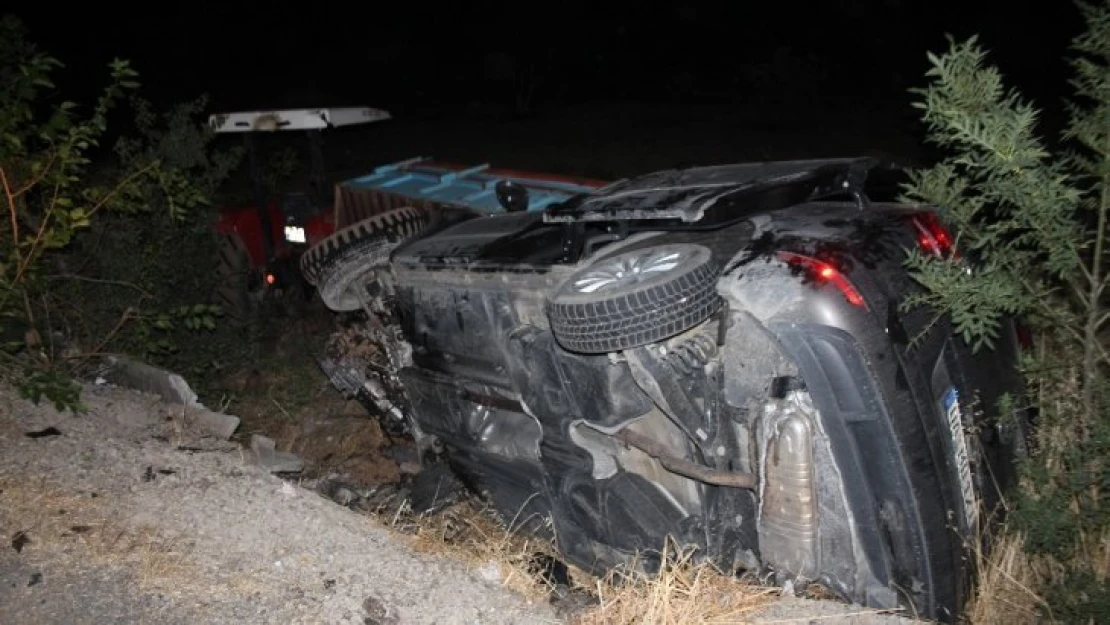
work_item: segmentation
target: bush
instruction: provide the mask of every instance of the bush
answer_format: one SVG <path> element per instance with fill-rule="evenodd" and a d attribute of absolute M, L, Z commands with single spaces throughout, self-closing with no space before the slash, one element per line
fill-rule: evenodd
<path fill-rule="evenodd" d="M 1075 99 L 1068 107 L 1070 122 L 1061 138 L 1062 148 L 1051 150 L 1037 132 L 1039 109 L 1005 86 L 999 70 L 986 64 L 986 55 L 975 38 L 952 44 L 944 55 L 930 55 L 929 86 L 916 91 L 930 139 L 948 154 L 932 167 L 912 172 L 905 199 L 933 204 L 958 231 L 960 247 L 975 260 L 974 271 L 960 258 L 939 259 L 912 252 L 907 265 L 925 290 L 903 303 L 908 308 L 923 305 L 950 316 L 958 332 L 976 349 L 990 349 L 998 337 L 1003 317 L 1022 316 L 1038 331 L 1039 349 L 1025 358 L 1024 368 L 1038 417 L 1034 452 L 1023 464 L 1024 481 L 1012 504 L 1010 530 L 1024 537 L 1025 548 L 1038 564 L 1040 589 L 1056 617 L 1071 621 L 1110 622 L 1110 597 L 1105 590 L 1110 516 L 1103 494 L 1110 478 L 1110 405 L 1107 401 L 1106 367 L 1110 362 L 1100 332 L 1110 318 L 1106 303 L 1110 272 L 1106 262 L 1110 190 L 1110 2 L 1097 6 L 1080 5 L 1088 30 L 1073 41 Z"/>
<path fill-rule="evenodd" d="M 75 241 L 69 253 L 70 278 L 55 289 L 61 300 L 80 303 L 65 318 L 67 333 L 87 352 L 94 351 L 125 314 L 131 319 L 112 334 L 111 350 L 129 353 L 166 366 L 197 370 L 211 370 L 218 347 L 230 340 L 231 329 L 218 326 L 221 310 L 213 304 L 219 240 L 212 227 L 218 215 L 211 199 L 242 160 L 242 150 L 215 151 L 210 147 L 215 135 L 199 117 L 208 102 L 203 96 L 193 101 L 179 104 L 164 114 L 155 114 L 147 102 L 135 98 L 137 137 L 125 137 L 116 143 L 117 162 L 112 165 L 122 171 L 143 162 L 157 161 L 184 178 L 205 200 L 185 208 L 174 203 L 174 199 L 148 183 L 142 190 L 147 210 L 141 213 L 118 213 L 106 215 Z M 203 342 L 193 336 L 199 329 L 206 332 Z"/>
<path fill-rule="evenodd" d="M 137 74 L 125 60 L 111 62 L 108 85 L 87 115 L 73 102 L 51 102 L 46 95 L 55 89 L 49 76 L 62 63 L 35 48 L 19 20 L 5 16 L 0 27 L 0 147 L 0 184 L 8 225 L 0 230 L 0 334 L 4 341 L 0 356 L 0 376 L 15 383 L 34 401 L 45 395 L 59 406 L 77 407 L 77 388 L 69 379 L 99 354 L 111 348 L 145 352 L 173 349 L 165 334 L 181 327 L 193 331 L 215 327 L 216 309 L 203 299 L 203 271 L 186 261 L 205 257 L 203 248 L 211 194 L 238 162 L 236 153 L 214 155 L 208 151 L 209 136 L 192 118 L 204 104 L 203 100 L 179 106 L 160 119 L 143 100 L 132 99 L 139 137 L 118 141 L 114 154 L 101 149 L 111 111 L 138 91 Z"/>

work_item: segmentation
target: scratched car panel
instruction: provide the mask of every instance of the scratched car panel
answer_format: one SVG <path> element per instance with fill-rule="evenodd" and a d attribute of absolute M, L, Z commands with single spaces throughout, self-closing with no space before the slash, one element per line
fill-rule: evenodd
<path fill-rule="evenodd" d="M 422 449 L 443 449 L 453 466 L 526 531 L 553 531 L 567 560 L 598 573 L 640 557 L 649 564 L 667 536 L 696 548 L 699 556 L 727 570 L 755 572 L 798 584 L 817 582 L 848 600 L 879 608 L 907 607 L 924 616 L 953 621 L 968 592 L 963 540 L 980 535 L 982 518 L 977 502 L 990 506 L 1011 478 L 1019 439 L 991 410 L 971 410 L 970 397 L 986 406 L 1021 382 L 1012 371 L 1019 350 L 1011 323 L 999 349 L 975 354 L 927 310 L 902 311 L 900 303 L 916 286 L 902 266 L 908 248 L 951 255 L 954 239 L 933 210 L 871 198 L 867 185 L 875 161 L 851 159 L 743 164 L 661 172 L 592 188 L 532 211 L 527 188 L 509 181 L 496 187 L 504 210 L 495 214 L 444 203 L 418 218 L 386 212 L 371 217 L 331 256 L 320 252 L 314 280 L 346 289 L 360 304 L 355 318 L 334 339 L 321 365 L 339 390 L 365 400 L 383 419 L 413 434 Z M 386 236 L 402 217 L 409 236 Z"/>

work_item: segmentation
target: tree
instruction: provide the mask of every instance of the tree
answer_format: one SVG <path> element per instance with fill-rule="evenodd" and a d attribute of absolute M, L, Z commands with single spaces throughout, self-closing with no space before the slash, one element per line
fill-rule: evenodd
<path fill-rule="evenodd" d="M 73 101 L 51 102 L 47 97 L 55 88 L 50 75 L 62 62 L 36 49 L 21 22 L 10 16 L 0 20 L 0 130 L 0 202 L 8 224 L 0 230 L 0 334 L 4 340 L 0 354 L 0 377 L 16 382 L 25 395 L 37 401 L 44 395 L 60 407 L 77 407 L 80 389 L 69 379 L 75 368 L 118 336 L 122 329 L 137 323 L 158 321 L 132 306 L 124 306 L 110 329 L 106 329 L 93 345 L 74 351 L 62 331 L 67 310 L 88 307 L 91 302 L 57 297 L 59 286 L 75 282 L 109 284 L 113 280 L 83 275 L 72 267 L 73 253 L 96 223 L 114 216 L 164 216 L 179 221 L 209 202 L 206 181 L 160 150 L 148 148 L 153 143 L 122 143 L 116 161 L 102 153 L 100 143 L 108 131 L 109 113 L 138 89 L 137 74 L 125 60 L 114 60 L 109 66 L 108 85 L 87 113 Z M 210 307 L 195 307 L 174 312 L 190 320 L 210 318 Z M 125 260 L 134 266 L 152 261 L 133 254 Z M 145 296 L 150 294 L 135 284 L 115 284 Z"/>
<path fill-rule="evenodd" d="M 1052 557 L 1067 573 L 1046 582 L 1045 592 L 1056 599 L 1056 617 L 1110 619 L 1110 598 L 1105 589 L 1105 570 L 1092 563 L 1109 548 L 1099 541 L 1110 535 L 1110 510 L 1102 493 L 1110 478 L 1110 406 L 1106 404 L 1108 352 L 1099 332 L 1110 319 L 1106 296 L 1110 278 L 1107 241 L 1110 212 L 1110 1 L 1097 5 L 1079 4 L 1088 28 L 1073 41 L 1074 99 L 1068 104 L 1069 123 L 1061 139 L 1064 147 L 1053 152 L 1036 132 L 1040 110 L 1004 84 L 1000 70 L 986 64 L 986 55 L 975 38 L 953 43 L 944 55 L 930 55 L 929 86 L 915 91 L 930 140 L 947 154 L 931 167 L 912 172 L 905 199 L 935 205 L 958 232 L 958 243 L 968 258 L 937 259 L 911 250 L 907 266 L 925 290 L 904 302 L 904 307 L 929 306 L 938 315 L 949 315 L 957 332 L 976 349 L 990 349 L 998 338 L 1004 317 L 1023 316 L 1038 330 L 1040 349 L 1026 359 L 1025 368 L 1038 413 L 1037 452 L 1024 463 L 1025 480 L 1013 511 L 1014 527 L 1025 536 L 1028 549 Z"/>

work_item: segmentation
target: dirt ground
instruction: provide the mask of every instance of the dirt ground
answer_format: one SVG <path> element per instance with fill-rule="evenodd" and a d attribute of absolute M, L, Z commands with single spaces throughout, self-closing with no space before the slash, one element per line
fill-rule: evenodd
<path fill-rule="evenodd" d="M 344 399 L 334 388 L 315 364 L 327 338 L 334 329 L 334 315 L 317 299 L 296 319 L 267 319 L 262 325 L 264 334 L 256 339 L 258 355 L 221 374 L 201 392 L 200 400 L 208 406 L 217 407 L 242 419 L 234 439 L 246 445 L 254 433 L 274 439 L 277 449 L 294 453 L 306 461 L 305 477 L 320 478 L 329 476 L 350 484 L 368 488 L 397 481 L 403 469 L 411 471 L 415 456 L 410 440 L 391 437 L 358 401 Z"/>
<path fill-rule="evenodd" d="M 85 389 L 86 414 L 65 414 L 18 399 L 9 388 L 0 389 L 0 528 L 7 543 L 0 551 L 0 622 L 7 623 L 484 623 L 541 623 L 558 621 L 549 607 L 517 597 L 458 561 L 418 553 L 384 527 L 309 490 L 259 470 L 238 444 L 213 440 L 181 427 L 174 409 L 151 397 L 104 385 Z"/>
<path fill-rule="evenodd" d="M 48 405 L 34 406 L 7 387 L 0 387 L 0 598 L 0 623 L 364 623 L 368 625 L 402 623 L 554 623 L 574 621 L 591 603 L 569 612 L 532 592 L 517 595 L 510 572 L 489 560 L 494 548 L 460 544 L 436 554 L 448 523 L 436 522 L 424 532 L 399 532 L 384 519 L 347 508 L 309 488 L 312 480 L 276 477 L 259 468 L 239 442 L 214 440 L 183 426 L 179 408 L 147 395 L 109 385 L 86 385 L 83 397 L 87 413 L 60 413 Z M 907 623 L 904 619 L 834 603 L 775 598 L 742 623 Z M 345 445 L 349 449 L 386 440 L 372 428 Z M 353 416 L 317 428 L 334 428 L 333 441 L 351 433 Z M 400 467 L 404 459 L 375 460 Z M 381 473 L 362 477 L 367 481 L 386 479 Z"/>

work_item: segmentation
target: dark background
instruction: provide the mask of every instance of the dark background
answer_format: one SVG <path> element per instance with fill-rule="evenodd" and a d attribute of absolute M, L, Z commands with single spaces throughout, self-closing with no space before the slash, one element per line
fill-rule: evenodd
<path fill-rule="evenodd" d="M 181 3 L 91 4 L 25 3 L 7 9 L 24 19 L 40 46 L 67 64 L 56 80 L 67 98 L 87 100 L 105 83 L 108 60 L 127 57 L 141 74 L 144 95 L 162 106 L 208 93 L 213 111 L 310 106 L 364 105 L 388 109 L 396 120 L 361 129 L 331 133 L 346 167 L 356 168 L 413 155 L 549 169 L 607 177 L 661 167 L 718 161 L 880 152 L 914 163 L 928 157 L 908 88 L 925 85 L 926 52 L 947 49 L 946 33 L 961 39 L 976 33 L 1009 80 L 1046 110 L 1046 132 L 1058 131 L 1060 105 L 1067 90 L 1069 41 L 1083 28 L 1077 8 L 1066 0 L 1033 3 L 877 0 L 645 3 L 624 1 L 583 3 L 408 2 L 225 4 Z"/>

